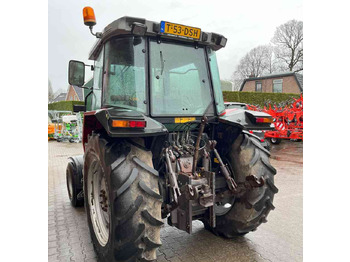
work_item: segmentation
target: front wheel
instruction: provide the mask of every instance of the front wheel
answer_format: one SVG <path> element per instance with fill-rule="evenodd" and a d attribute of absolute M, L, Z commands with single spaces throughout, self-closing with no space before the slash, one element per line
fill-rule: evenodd
<path fill-rule="evenodd" d="M 68 163 L 66 170 L 66 180 L 67 186 L 68 196 L 73 207 L 79 207 L 84 205 L 84 199 L 79 195 L 82 195 L 83 186 L 82 181 L 83 156 L 81 154 L 80 156 L 70 157 Z"/>
<path fill-rule="evenodd" d="M 160 228 L 163 223 L 161 219 L 161 198 L 158 187 L 158 172 L 153 169 L 151 152 L 145 151 L 122 140 L 112 141 L 97 134 L 93 134 L 88 140 L 84 157 L 84 182 L 85 204 L 90 232 L 95 249 L 100 261 L 108 262 L 121 261 L 150 261 L 156 259 L 156 248 L 160 246 Z"/>

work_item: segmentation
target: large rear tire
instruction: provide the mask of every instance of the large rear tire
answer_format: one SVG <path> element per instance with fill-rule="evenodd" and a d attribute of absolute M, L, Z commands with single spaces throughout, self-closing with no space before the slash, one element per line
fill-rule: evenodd
<path fill-rule="evenodd" d="M 151 153 L 128 143 L 124 140 L 112 141 L 98 134 L 94 134 L 89 137 L 84 156 L 84 182 L 85 204 L 92 241 L 100 261 L 151 261 L 156 259 L 156 248 L 160 246 L 160 228 L 163 223 L 161 219 L 161 198 L 158 186 L 158 172 L 153 167 Z"/>
<path fill-rule="evenodd" d="M 237 236 L 241 236 L 251 231 L 255 231 L 261 223 L 267 222 L 266 218 L 270 211 L 274 209 L 273 202 L 274 194 L 278 192 L 277 188 L 274 184 L 274 177 L 276 171 L 269 162 L 270 152 L 264 148 L 256 137 L 245 131 L 237 138 L 231 148 L 230 152 L 227 157 L 228 164 L 233 172 L 235 181 L 239 183 L 245 181 L 247 176 L 254 175 L 259 179 L 263 177 L 265 182 L 263 186 L 248 191 L 240 198 L 235 199 L 229 211 L 220 216 L 216 215 L 216 228 L 211 228 L 208 223 L 204 220 L 205 228 L 210 230 L 216 234 L 228 238 L 232 238 Z"/>

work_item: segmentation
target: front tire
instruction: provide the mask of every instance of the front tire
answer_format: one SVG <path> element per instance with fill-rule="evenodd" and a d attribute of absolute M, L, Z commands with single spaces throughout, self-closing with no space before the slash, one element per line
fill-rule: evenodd
<path fill-rule="evenodd" d="M 67 186 L 68 196 L 73 207 L 80 207 L 84 205 L 84 200 L 83 198 L 79 198 L 79 195 L 83 189 L 82 180 L 83 157 L 83 156 L 84 155 L 79 155 L 81 156 L 70 157 L 69 160 L 66 170 L 66 180 Z"/>
<path fill-rule="evenodd" d="M 84 187 L 88 224 L 95 249 L 100 261 L 151 261 L 156 259 L 156 248 L 160 246 L 160 228 L 163 223 L 161 219 L 161 198 L 158 187 L 158 172 L 153 169 L 151 152 L 143 150 L 122 140 L 112 141 L 98 134 L 93 134 L 88 140 L 84 157 Z"/>

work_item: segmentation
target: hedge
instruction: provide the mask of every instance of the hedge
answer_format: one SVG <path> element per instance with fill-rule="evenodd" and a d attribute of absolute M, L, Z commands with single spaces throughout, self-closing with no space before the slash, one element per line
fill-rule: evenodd
<path fill-rule="evenodd" d="M 225 103 L 226 102 L 238 102 L 255 105 L 259 105 L 259 106 L 263 107 L 266 101 L 271 101 L 273 105 L 275 102 L 276 104 L 290 99 L 293 98 L 299 98 L 300 96 L 299 94 L 283 93 L 269 93 L 249 92 L 227 91 L 223 91 L 223 95 Z"/>
<path fill-rule="evenodd" d="M 61 102 L 57 102 L 48 104 L 48 110 L 52 110 L 67 111 L 73 111 L 73 105 L 84 105 L 84 101 L 59 101 Z"/>
<path fill-rule="evenodd" d="M 288 100 L 292 98 L 299 98 L 300 96 L 299 94 L 283 93 L 269 93 L 249 92 L 227 91 L 223 91 L 224 101 L 229 102 L 238 102 L 262 106 L 264 106 L 265 102 L 269 100 L 273 103 L 279 103 Z M 69 111 L 73 111 L 73 105 L 84 105 L 84 101 L 61 101 L 49 104 L 48 105 L 48 109 L 51 110 Z"/>

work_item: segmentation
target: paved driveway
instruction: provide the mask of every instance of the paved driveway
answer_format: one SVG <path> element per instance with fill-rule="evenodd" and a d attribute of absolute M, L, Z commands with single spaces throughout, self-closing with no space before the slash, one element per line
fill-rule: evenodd
<path fill-rule="evenodd" d="M 302 142 L 283 141 L 280 145 L 273 146 L 271 163 L 278 170 L 274 180 L 279 190 L 274 200 L 275 210 L 270 212 L 267 223 L 261 225 L 256 231 L 234 240 L 229 240 L 218 237 L 205 230 L 202 223 L 195 221 L 193 225 L 193 234 L 191 235 L 166 225 L 161 231 L 161 238 L 163 245 L 159 248 L 157 261 L 199 261 L 203 262 L 210 261 L 274 261 L 278 262 L 289 261 L 302 261 L 302 252 L 303 240 L 302 236 L 303 222 L 302 214 L 303 186 L 303 157 Z M 84 208 L 75 209 L 70 204 L 66 190 L 65 171 L 68 156 L 83 154 L 82 144 L 61 143 L 49 141 L 49 168 L 48 172 L 49 180 L 48 227 L 48 246 L 49 262 L 58 261 L 97 261 L 89 233 Z"/>

